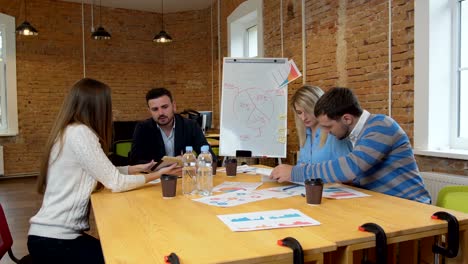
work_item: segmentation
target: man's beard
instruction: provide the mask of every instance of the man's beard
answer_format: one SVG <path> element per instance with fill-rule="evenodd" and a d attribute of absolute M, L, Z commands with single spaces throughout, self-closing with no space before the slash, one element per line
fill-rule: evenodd
<path fill-rule="evenodd" d="M 174 119 L 174 115 L 170 120 L 169 117 L 164 115 L 159 117 L 157 122 L 159 126 L 164 126 L 170 124 L 171 124 Z M 163 117 L 165 117 L 167 120 L 167 122 L 165 123 L 160 122 L 160 118 Z"/>
<path fill-rule="evenodd" d="M 350 134 L 351 133 L 349 125 L 345 125 L 346 129 L 346 131 L 345 135 L 339 138 L 339 140 L 342 140 L 348 137 Z"/>

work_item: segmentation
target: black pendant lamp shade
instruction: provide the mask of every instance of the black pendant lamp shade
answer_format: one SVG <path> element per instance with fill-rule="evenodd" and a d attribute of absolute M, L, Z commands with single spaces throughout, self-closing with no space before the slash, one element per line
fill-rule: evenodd
<path fill-rule="evenodd" d="M 25 21 L 16 28 L 16 33 L 20 35 L 29 36 L 36 36 L 38 35 L 38 31 L 27 21 L 27 4 L 25 0 L 24 2 L 25 20 Z"/>
<path fill-rule="evenodd" d="M 29 36 L 36 36 L 38 35 L 38 31 L 27 21 L 24 21 L 23 23 L 19 25 L 16 29 L 16 33 L 20 35 Z"/>
<path fill-rule="evenodd" d="M 99 25 L 97 29 L 92 33 L 91 38 L 95 40 L 107 40 L 111 39 L 111 35 L 102 27 L 101 20 L 101 1 L 99 1 Z"/>
<path fill-rule="evenodd" d="M 153 41 L 159 43 L 165 43 L 172 42 L 172 37 L 169 35 L 163 30 L 162 30 L 154 37 Z"/>
<path fill-rule="evenodd" d="M 99 40 L 106 40 L 111 39 L 111 35 L 101 26 L 99 26 L 92 34 L 92 39 Z"/>
<path fill-rule="evenodd" d="M 161 0 L 161 4 L 162 6 L 161 10 L 162 22 L 162 30 L 154 37 L 153 42 L 160 43 L 167 43 L 172 42 L 172 38 L 164 29 L 164 15 L 163 4 L 163 0 Z"/>

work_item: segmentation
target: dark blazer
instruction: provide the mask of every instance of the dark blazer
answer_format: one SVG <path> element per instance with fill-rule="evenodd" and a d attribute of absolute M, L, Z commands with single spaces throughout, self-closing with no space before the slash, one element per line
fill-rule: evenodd
<path fill-rule="evenodd" d="M 164 142 L 162 138 L 161 132 L 156 123 L 152 118 L 150 118 L 137 124 L 133 136 L 133 141 L 131 151 L 129 157 L 129 164 L 132 165 L 146 163 L 152 160 L 159 161 L 162 157 L 166 155 L 165 151 Z M 194 151 L 198 154 L 201 152 L 201 146 L 205 145 L 209 145 L 199 125 L 193 120 L 185 118 L 178 114 L 175 114 L 175 122 L 174 154 L 177 156 L 185 152 L 185 146 L 192 146 Z M 210 151 L 213 157 L 213 161 L 216 162 L 217 158 L 210 147 Z"/>

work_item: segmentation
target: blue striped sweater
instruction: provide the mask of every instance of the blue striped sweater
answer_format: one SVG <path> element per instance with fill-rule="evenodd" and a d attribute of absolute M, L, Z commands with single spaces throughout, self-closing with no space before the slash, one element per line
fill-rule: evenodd
<path fill-rule="evenodd" d="M 371 114 L 367 120 L 360 134 L 352 151 L 347 155 L 334 160 L 313 164 L 307 164 L 293 167 L 291 181 L 297 181 L 302 179 L 303 175 L 309 175 L 309 177 L 321 178 L 326 182 L 346 182 L 352 180 L 355 186 L 378 192 L 424 203 L 430 203 L 431 199 L 429 194 L 425 187 L 419 172 L 410 143 L 409 138 L 397 122 L 385 115 L 373 115 Z"/>

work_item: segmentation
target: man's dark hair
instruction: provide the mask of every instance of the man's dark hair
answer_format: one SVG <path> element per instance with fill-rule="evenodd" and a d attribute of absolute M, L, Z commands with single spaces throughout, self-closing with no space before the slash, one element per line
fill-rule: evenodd
<path fill-rule="evenodd" d="M 345 114 L 350 114 L 357 117 L 360 117 L 363 111 L 361 107 L 357 98 L 351 89 L 347 88 L 339 87 L 333 87 L 323 95 L 319 99 L 316 104 L 314 110 L 314 115 L 317 117 L 321 115 L 325 115 L 329 118 L 333 120 L 337 120 Z"/>
<path fill-rule="evenodd" d="M 149 100 L 158 98 L 164 96 L 168 96 L 171 102 L 173 102 L 173 100 L 171 92 L 165 88 L 154 88 L 150 90 L 149 90 L 146 95 L 146 102 L 148 103 Z"/>

